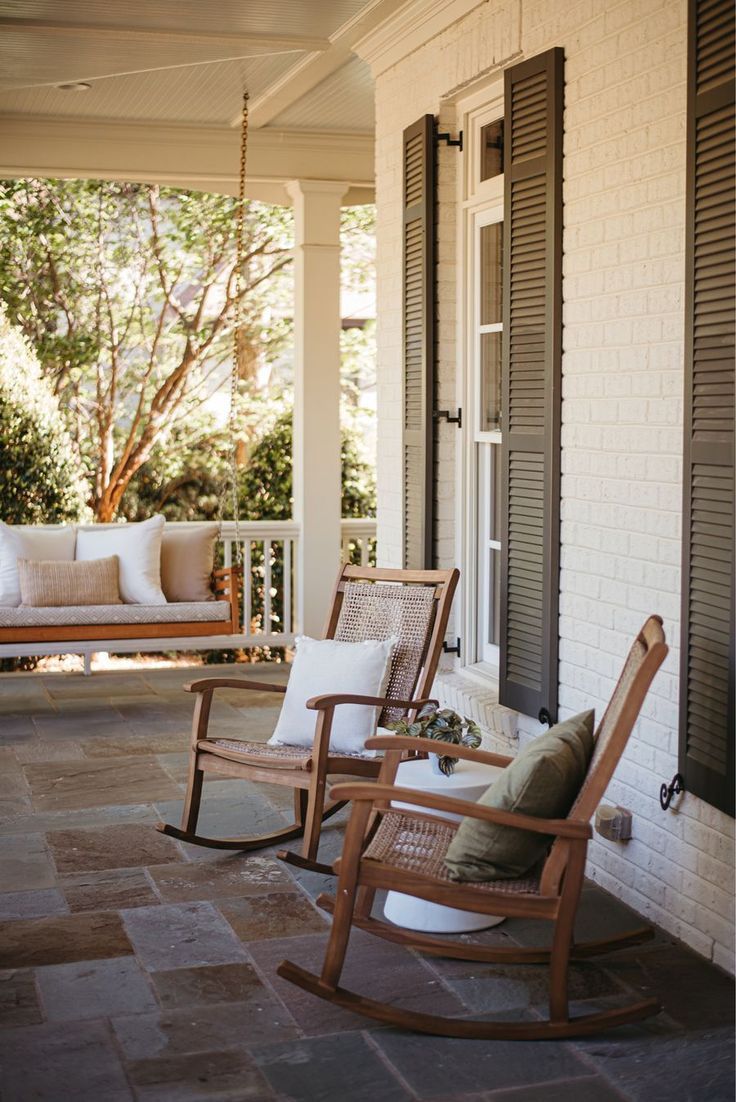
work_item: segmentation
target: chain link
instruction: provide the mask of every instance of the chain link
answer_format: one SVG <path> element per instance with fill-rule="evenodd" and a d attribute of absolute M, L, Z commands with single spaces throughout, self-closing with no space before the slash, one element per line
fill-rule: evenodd
<path fill-rule="evenodd" d="M 240 380 L 239 341 L 243 318 L 242 290 L 245 237 L 245 194 L 247 159 L 248 121 L 248 91 L 243 92 L 240 152 L 238 200 L 236 219 L 236 260 L 234 285 L 235 289 L 235 316 L 233 329 L 228 426 L 229 442 L 229 476 L 232 513 L 235 525 L 235 560 L 238 567 L 243 565 L 243 552 L 240 539 L 239 516 L 237 451 L 236 435 L 238 424 L 237 400 Z M 224 502 L 221 498 L 220 513 L 222 517 Z"/>

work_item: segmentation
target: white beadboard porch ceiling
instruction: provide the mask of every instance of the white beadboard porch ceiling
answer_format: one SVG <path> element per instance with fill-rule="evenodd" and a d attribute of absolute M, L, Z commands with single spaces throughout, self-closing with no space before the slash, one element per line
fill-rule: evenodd
<path fill-rule="evenodd" d="M 242 90 L 249 89 L 252 131 L 269 136 L 269 160 L 260 177 L 273 180 L 274 139 L 287 149 L 290 135 L 298 131 L 301 154 L 313 134 L 315 156 L 325 149 L 333 156 L 340 135 L 346 135 L 346 151 L 355 159 L 361 138 L 370 144 L 374 128 L 373 85 L 368 67 L 351 52 L 353 44 L 401 7 L 405 0 L 85 0 L 0 0 L 0 143 L 7 147 L 0 155 L 0 172 L 14 175 L 27 171 L 93 174 L 93 166 L 82 162 L 82 153 L 107 124 L 126 127 L 125 140 L 131 142 L 137 130 L 152 149 L 162 132 L 219 135 L 224 151 L 237 128 Z M 29 160 L 32 138 L 43 142 L 56 122 L 58 140 L 67 130 L 79 153 L 68 163 L 57 164 L 60 141 Z M 356 186 L 371 186 L 365 168 L 369 144 L 347 178 Z M 123 175 L 118 160 L 106 154 L 101 158 L 100 174 Z M 59 84 L 88 82 L 89 91 L 60 91 Z M 136 159 L 137 179 L 141 174 L 140 157 Z M 279 176 L 289 177 L 288 163 Z M 187 170 L 178 165 L 178 179 Z"/>

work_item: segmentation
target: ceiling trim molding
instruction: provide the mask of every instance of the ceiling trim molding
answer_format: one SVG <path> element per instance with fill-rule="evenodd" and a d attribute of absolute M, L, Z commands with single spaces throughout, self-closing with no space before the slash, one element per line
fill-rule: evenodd
<path fill-rule="evenodd" d="M 209 125 L 193 126 L 183 123 L 129 122 L 116 119 L 82 119 L 75 117 L 46 116 L 23 114 L 0 114 L 0 133 L 33 131 L 39 137 L 59 135 L 61 129 L 68 135 L 84 137 L 93 140 L 114 134 L 115 142 L 180 144 L 193 139 L 202 144 L 232 148 L 236 137 L 230 127 Z M 249 147 L 273 149 L 286 146 L 302 149 L 322 149 L 326 151 L 363 151 L 373 148 L 373 132 L 361 131 L 333 131 L 279 128 L 270 127 L 249 133 Z"/>
<path fill-rule="evenodd" d="M 353 44 L 353 50 L 359 57 L 368 63 L 375 78 L 473 11 L 474 9 L 487 4 L 488 0 L 409 0 L 396 13 L 384 20 L 374 29 Z"/>
<path fill-rule="evenodd" d="M 368 4 L 330 36 L 328 50 L 322 54 L 314 54 L 301 58 L 291 67 L 260 96 L 251 102 L 249 110 L 249 119 L 254 127 L 263 127 L 351 60 L 354 53 L 354 43 L 393 16 L 404 0 L 371 0 Z M 240 114 L 233 119 L 231 126 L 240 126 Z"/>

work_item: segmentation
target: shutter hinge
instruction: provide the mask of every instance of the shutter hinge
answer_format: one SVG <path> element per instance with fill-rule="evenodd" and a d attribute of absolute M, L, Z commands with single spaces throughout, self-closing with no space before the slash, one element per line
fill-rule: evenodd
<path fill-rule="evenodd" d="M 451 646 L 445 641 L 443 641 L 442 648 L 443 653 L 448 654 L 456 654 L 459 659 L 461 655 L 461 642 L 459 637 L 456 637 L 456 646 Z"/>
<path fill-rule="evenodd" d="M 453 416 L 449 410 L 438 410 L 433 412 L 433 419 L 436 421 L 444 420 L 449 424 L 456 424 L 459 429 L 462 425 L 462 409 L 458 408 L 457 413 Z"/>
<path fill-rule="evenodd" d="M 457 138 L 453 138 L 451 134 L 447 132 L 436 133 L 436 140 L 439 142 L 443 142 L 449 147 L 456 147 L 461 153 L 463 150 L 463 131 L 461 130 Z"/>
<path fill-rule="evenodd" d="M 539 722 L 545 724 L 551 728 L 553 724 L 553 720 L 551 715 L 548 709 L 543 707 L 539 710 L 538 717 Z"/>

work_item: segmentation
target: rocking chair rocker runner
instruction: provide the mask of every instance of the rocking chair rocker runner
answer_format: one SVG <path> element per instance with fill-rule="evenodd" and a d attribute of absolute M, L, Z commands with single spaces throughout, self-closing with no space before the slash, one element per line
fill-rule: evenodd
<path fill-rule="evenodd" d="M 386 751 L 378 784 L 343 783 L 330 790 L 332 800 L 354 802 L 341 857 L 333 865 L 340 878 L 336 897 L 321 895 L 316 902 L 335 917 L 320 976 L 286 960 L 278 968 L 279 975 L 317 996 L 374 1019 L 411 1030 L 455 1037 L 511 1040 L 576 1037 L 642 1019 L 660 1010 L 655 999 L 569 1018 L 567 980 L 568 962 L 636 944 L 651 938 L 653 930 L 645 927 L 608 939 L 585 943 L 574 942 L 574 922 L 583 881 L 591 818 L 613 774 L 650 685 L 668 650 L 659 616 L 649 617 L 631 648 L 616 688 L 596 733 L 592 761 L 572 809 L 565 820 L 547 820 L 393 786 L 401 752 L 410 746 L 430 752 L 437 745 L 425 739 L 377 737 L 365 745 Z M 496 963 L 548 963 L 550 981 L 549 1020 L 512 1022 L 453 1019 L 405 1010 L 358 995 L 339 986 L 351 924 L 378 936 L 435 956 Z M 552 949 L 475 945 L 419 934 L 393 926 L 371 916 L 376 889 L 393 889 L 436 903 L 485 914 L 544 919 L 554 923 Z M 523 879 L 457 883 L 450 880 L 443 859 L 458 824 L 436 817 L 433 812 L 450 812 L 555 837 L 540 873 L 527 873 Z M 505 767 L 512 758 L 456 746 L 453 756 Z M 417 810 L 393 810 L 392 801 L 412 804 Z"/>
<path fill-rule="evenodd" d="M 187 685 L 187 690 L 196 694 L 188 787 L 180 828 L 160 823 L 157 830 L 190 843 L 223 849 L 254 850 L 303 836 L 302 855 L 285 851 L 278 855 L 293 864 L 327 874 L 331 868 L 316 861 L 322 822 L 343 807 L 343 800 L 326 800 L 327 774 L 376 778 L 381 768 L 381 758 L 331 754 L 329 738 L 335 708 L 343 704 L 363 704 L 382 708 L 379 725 L 408 714 L 413 716 L 427 700 L 437 668 L 453 596 L 459 575 L 457 570 L 406 571 L 344 565 L 339 574 L 325 630 L 325 638 L 352 642 L 397 637 L 385 699 L 352 695 L 325 695 L 311 699 L 307 706 L 317 712 L 313 749 L 234 739 L 209 738 L 206 731 L 214 692 L 220 688 L 285 694 L 285 687 L 246 679 L 209 678 Z M 216 839 L 197 834 L 197 824 L 204 774 L 209 773 L 289 786 L 294 790 L 295 822 L 280 830 L 254 837 Z M 410 740 L 405 749 L 412 752 L 415 740 Z"/>

